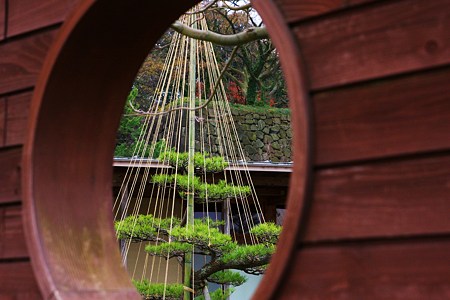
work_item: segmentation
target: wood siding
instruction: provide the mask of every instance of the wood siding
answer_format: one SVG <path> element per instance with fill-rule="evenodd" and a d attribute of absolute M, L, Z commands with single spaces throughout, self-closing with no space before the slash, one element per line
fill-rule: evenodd
<path fill-rule="evenodd" d="M 0 207 L 0 239 L 2 242 L 0 245 L 0 260 L 26 258 L 28 257 L 28 252 L 26 246 L 22 223 L 22 213 L 20 205 L 12 205 L 8 206 Z"/>
<path fill-rule="evenodd" d="M 42 28 L 61 24 L 74 7 L 77 1 L 75 0 L 60 0 L 56 1 L 44 0 L 16 0 L 12 1 L 9 1 L 8 16 L 8 35 L 9 37 L 28 32 L 34 30 L 38 30 Z"/>
<path fill-rule="evenodd" d="M 0 53 L 3 53 L 0 57 L 0 67 L 4 76 L 0 82 L 0 94 L 8 93 L 12 93 L 20 90 L 32 88 L 35 84 L 48 50 L 55 36 L 56 30 L 50 30 L 37 33 L 33 35 L 28 35 L 0 45 Z"/>
<path fill-rule="evenodd" d="M 450 26 L 450 13 L 447 0 L 436 0 L 434 1 L 381 1 L 375 5 L 368 5 L 366 9 L 351 10 L 345 11 L 300 24 L 294 29 L 304 58 L 311 85 L 314 90 L 321 89 L 423 69 L 448 64 L 450 60 L 450 39 L 446 31 Z"/>
<path fill-rule="evenodd" d="M 444 263 L 450 260 L 450 70 L 450 0 L 420 1 L 408 0 L 304 0 L 272 0 L 279 8 L 298 47 L 293 55 L 303 61 L 311 107 L 312 149 L 311 195 L 301 220 L 301 230 L 290 235 L 297 239 L 289 267 L 280 281 L 270 283 L 278 286 L 272 297 L 289 299 L 450 299 L 450 268 Z M 29 116 L 29 109 L 37 78 L 42 70 L 43 63 L 62 23 L 78 2 L 73 0 L 0 0 L 0 299 L 41 299 L 31 265 L 22 223 L 21 159 Z M 297 183 L 292 181 L 292 193 L 296 193 Z M 82 300 L 82 295 L 65 295 Z M 291 85 L 301 84 L 287 79 Z"/>
<path fill-rule="evenodd" d="M 50 46 L 55 38 L 59 24 L 63 21 L 71 7 L 77 1 L 23 0 L 0 0 L 0 173 L 0 299 L 42 299 L 31 265 L 24 232 L 22 219 L 21 188 L 20 178 L 22 147 L 26 133 L 29 114 L 29 107 L 33 89 Z"/>
<path fill-rule="evenodd" d="M 446 33 L 450 28 L 450 1 L 311 1 L 277 0 L 295 35 L 309 81 L 315 143 L 314 152 L 313 194 L 299 234 L 298 248 L 284 282 L 279 285 L 277 297 L 288 299 L 442 299 L 450 297 L 450 268 L 442 262 L 450 260 L 450 116 L 450 36 Z"/>
<path fill-rule="evenodd" d="M 381 242 L 337 243 L 330 245 L 306 246 L 301 249 L 293 259 L 294 268 L 288 276 L 280 296 L 284 299 L 403 299 L 414 300 L 428 299 L 433 300 L 448 299 L 450 295 L 450 287 L 448 281 L 450 274 L 450 268 L 443 262 L 448 261 L 448 254 L 450 250 L 450 239 L 422 239 Z"/>

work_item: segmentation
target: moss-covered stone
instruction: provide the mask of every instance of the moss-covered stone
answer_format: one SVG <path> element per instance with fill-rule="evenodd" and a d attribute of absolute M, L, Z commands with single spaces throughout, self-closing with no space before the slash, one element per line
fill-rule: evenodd
<path fill-rule="evenodd" d="M 264 133 L 261 131 L 256 131 L 256 135 L 259 140 L 262 140 L 264 137 Z"/>
<path fill-rule="evenodd" d="M 269 135 L 272 137 L 273 141 L 278 141 L 280 138 L 278 134 L 272 133 L 274 134 Z"/>
<path fill-rule="evenodd" d="M 240 138 L 241 143 L 243 146 L 247 145 L 251 143 L 249 138 L 248 135 L 243 135 L 241 139 Z"/>
<path fill-rule="evenodd" d="M 257 124 L 260 130 L 266 127 L 266 123 L 262 120 L 260 118 L 257 122 Z"/>
<path fill-rule="evenodd" d="M 255 144 L 254 142 L 256 148 L 262 148 L 264 147 L 264 143 L 260 140 L 258 140 L 260 139 L 256 140 Z"/>
<path fill-rule="evenodd" d="M 272 148 L 276 150 L 280 150 L 281 148 L 281 147 L 279 143 L 275 141 L 276 142 L 274 142 L 271 144 Z M 282 154 L 281 152 L 280 154 Z"/>
<path fill-rule="evenodd" d="M 270 128 L 271 132 L 277 133 L 280 132 L 280 125 L 274 125 Z"/>
<path fill-rule="evenodd" d="M 253 156 L 253 155 L 257 154 L 257 152 L 256 148 L 252 145 L 246 145 L 244 148 L 244 149 L 249 156 Z"/>
<path fill-rule="evenodd" d="M 273 138 L 269 135 L 265 135 L 263 141 L 263 142 L 267 144 L 272 142 L 273 140 Z"/>

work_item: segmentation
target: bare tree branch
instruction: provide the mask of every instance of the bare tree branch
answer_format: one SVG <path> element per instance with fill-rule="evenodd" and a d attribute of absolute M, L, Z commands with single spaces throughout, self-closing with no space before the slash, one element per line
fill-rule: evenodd
<path fill-rule="evenodd" d="M 181 110 L 192 111 L 201 109 L 207 106 L 213 99 L 224 75 L 226 70 L 228 69 L 236 53 L 240 46 L 236 46 L 233 50 L 227 62 L 216 80 L 216 82 L 213 88 L 212 89 L 211 94 L 205 102 L 205 103 L 197 107 L 192 108 L 184 107 L 179 107 L 173 108 L 169 110 L 160 112 L 144 112 L 135 108 L 132 104 L 130 100 L 128 103 L 129 103 L 131 108 L 137 113 L 133 114 L 128 114 L 125 116 L 145 116 L 152 115 L 150 116 L 163 115 L 174 111 Z"/>
<path fill-rule="evenodd" d="M 252 7 L 251 3 L 248 3 L 241 6 L 231 6 L 229 5 L 224 1 L 222 2 L 225 7 L 231 10 L 238 11 L 245 10 L 253 8 Z"/>
<path fill-rule="evenodd" d="M 207 41 L 224 46 L 235 46 L 242 45 L 249 42 L 269 38 L 269 36 L 265 27 L 255 27 L 249 28 L 242 32 L 230 35 L 225 35 L 217 33 L 211 31 L 195 29 L 185 25 L 178 21 L 174 22 L 171 26 L 172 29 L 179 33 L 195 39 Z"/>

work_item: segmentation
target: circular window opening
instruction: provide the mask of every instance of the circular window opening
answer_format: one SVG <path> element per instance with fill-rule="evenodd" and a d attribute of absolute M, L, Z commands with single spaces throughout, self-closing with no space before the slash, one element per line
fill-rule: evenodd
<path fill-rule="evenodd" d="M 279 60 L 279 55 L 260 17 L 248 2 L 228 3 L 218 1 L 198 4 L 175 21 L 159 40 L 142 65 L 127 100 L 117 136 L 114 163 L 114 207 L 115 227 L 119 238 L 123 262 L 140 294 L 145 298 L 186 298 L 201 297 L 217 299 L 250 299 L 267 268 L 279 238 L 292 165 L 290 113 L 285 82 Z"/>
<path fill-rule="evenodd" d="M 157 8 L 148 1 L 96 1 L 84 0 L 61 30 L 60 34 L 48 57 L 34 95 L 31 117 L 33 121 L 25 150 L 23 182 L 26 232 L 33 265 L 44 298 L 125 298 L 136 299 L 140 298 L 131 284 L 127 273 L 120 264 L 121 258 L 112 224 L 114 219 L 111 210 L 111 184 L 113 177 L 111 162 L 115 139 L 115 130 L 118 126 L 123 106 L 123 101 L 129 93 L 130 85 L 141 63 L 166 28 L 196 1 L 179 4 L 159 3 Z M 280 241 L 283 245 L 272 258 L 271 266 L 268 270 L 270 280 L 263 279 L 267 284 L 262 284 L 255 297 L 259 299 L 270 297 L 275 291 L 295 244 L 296 234 L 305 191 L 306 173 L 308 163 L 306 113 L 302 80 L 298 65 L 291 62 L 297 62 L 295 45 L 276 8 L 270 2 L 254 1 L 254 5 L 262 16 L 275 44 L 284 46 L 279 50 L 289 91 L 292 113 L 299 117 L 293 119 L 295 158 L 296 163 L 292 180 L 296 181 L 295 189 L 291 188 L 284 230 Z M 233 230 L 241 230 L 244 237 L 250 226 L 245 222 Z M 165 98 L 175 98 L 181 95 L 165 93 Z M 249 207 L 247 220 L 252 220 L 253 211 Z M 183 292 L 192 293 L 189 286 L 184 286 Z M 233 218 L 221 227 L 230 227 Z M 258 220 L 261 213 L 254 211 Z M 198 115 L 193 121 L 200 121 Z"/>

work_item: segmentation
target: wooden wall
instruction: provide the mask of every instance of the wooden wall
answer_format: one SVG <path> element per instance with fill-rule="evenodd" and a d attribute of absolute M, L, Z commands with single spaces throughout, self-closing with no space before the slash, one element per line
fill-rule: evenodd
<path fill-rule="evenodd" d="M 450 178 L 450 21 L 450 0 L 378 0 L 274 0 L 285 18 L 298 46 L 298 56 L 304 62 L 311 105 L 313 164 L 311 173 L 312 195 L 307 198 L 305 216 L 301 221 L 301 230 L 297 233 L 298 245 L 288 270 L 273 297 L 291 299 L 441 299 L 450 298 Z M 0 299 L 37 299 L 41 297 L 30 263 L 22 226 L 21 209 L 21 158 L 30 102 L 37 77 L 49 48 L 63 22 L 75 4 L 76 0 L 0 0 Z"/>
<path fill-rule="evenodd" d="M 20 173 L 22 148 L 25 136 L 30 102 L 37 77 L 40 71 L 48 50 L 61 24 L 73 7 L 76 1 L 72 0 L 51 1 L 47 0 L 0 0 L 0 172 L 0 299 L 37 299 L 41 297 L 30 263 L 22 227 Z"/>
<path fill-rule="evenodd" d="M 302 57 L 307 75 L 313 120 L 314 155 L 313 172 L 313 191 L 299 237 L 298 248 L 292 260 L 292 266 L 279 290 L 280 297 L 290 299 L 439 299 L 450 298 L 450 248 L 450 83 L 450 0 L 424 1 L 351 1 L 323 0 L 315 1 L 277 0 L 298 44 L 298 55 Z"/>

